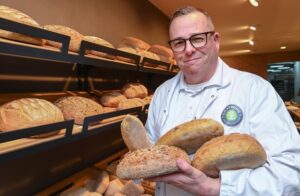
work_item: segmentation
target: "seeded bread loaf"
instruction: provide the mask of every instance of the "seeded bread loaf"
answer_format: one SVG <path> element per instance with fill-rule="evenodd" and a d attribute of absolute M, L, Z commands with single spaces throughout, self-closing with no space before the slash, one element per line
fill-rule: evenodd
<path fill-rule="evenodd" d="M 213 138 L 220 136 L 224 134 L 224 129 L 222 125 L 218 122 L 214 120 L 210 119 L 196 119 L 179 125 L 173 128 L 161 137 L 159 139 L 157 142 L 157 145 L 162 145 L 160 144 L 176 146 L 181 148 L 185 150 L 189 154 L 193 153 L 203 144 Z"/>
<path fill-rule="evenodd" d="M 101 97 L 100 101 L 103 106 L 110 107 L 117 107 L 120 101 L 128 99 L 121 93 L 117 92 L 110 92 L 103 94 Z"/>
<path fill-rule="evenodd" d="M 146 148 L 151 146 L 151 144 L 147 136 L 146 130 L 142 122 L 136 117 L 132 115 L 126 115 L 121 124 L 121 134 L 124 141 L 124 142 L 129 150 L 132 151 L 142 148 Z"/>
<path fill-rule="evenodd" d="M 44 28 L 45 29 L 49 31 L 50 31 L 65 35 L 70 37 L 69 51 L 78 52 L 80 48 L 81 40 L 83 39 L 83 35 L 80 34 L 80 33 L 73 29 L 72 28 L 61 25 L 45 25 Z M 46 44 L 57 48 L 61 48 L 62 46 L 62 44 L 61 43 L 49 40 L 48 41 L 47 39 Z"/>
<path fill-rule="evenodd" d="M 64 119 L 62 112 L 55 105 L 48 101 L 43 99 L 31 98 L 24 98 L 12 101 L 5 104 L 0 107 L 0 131 L 9 131 L 26 128 L 42 125 L 63 121 Z M 58 133 L 58 131 L 56 132 L 37 135 L 40 136 L 45 136 L 52 135 Z"/>
<path fill-rule="evenodd" d="M 209 141 L 199 148 L 195 154 L 192 164 L 194 167 L 202 171 L 211 177 L 219 177 L 219 170 L 234 170 L 244 168 L 255 168 L 262 165 L 266 162 L 266 152 L 258 141 L 254 138 L 248 134 L 244 134 L 234 133 L 235 134 L 226 135 L 215 138 Z"/>
<path fill-rule="evenodd" d="M 124 179 L 135 179 L 152 177 L 172 173 L 178 171 L 179 169 L 176 164 L 176 160 L 179 158 L 184 160 L 190 162 L 189 158 L 186 152 L 179 148 L 172 146 L 162 145 L 158 145 L 150 148 L 144 148 L 136 150 L 132 152 L 127 153 L 125 157 L 120 162 L 117 167 L 116 173 L 119 178 Z"/>
<path fill-rule="evenodd" d="M 35 27 L 41 28 L 41 26 L 33 19 L 31 17 L 20 11 L 6 6 L 0 5 L 0 18 L 8 19 L 9 20 L 24 24 Z M 2 37 L 8 39 L 24 42 L 32 44 L 41 45 L 45 44 L 45 40 L 43 39 L 33 37 L 21 34 L 8 31 L 0 29 L 0 37 Z"/>
<path fill-rule="evenodd" d="M 95 36 L 85 36 L 84 35 L 83 40 L 96 44 L 104 46 L 111 48 L 115 48 L 114 47 L 112 44 L 105 40 Z M 87 52 L 88 54 L 92 54 L 98 56 L 107 58 L 111 59 L 114 59 L 115 57 L 116 56 L 105 53 L 93 50 L 88 50 Z"/>
<path fill-rule="evenodd" d="M 74 119 L 76 124 L 83 124 L 84 119 L 85 117 L 99 114 L 103 113 L 103 108 L 100 104 L 93 100 L 88 98 L 77 96 L 70 96 L 66 97 L 63 97 L 59 99 L 55 102 L 55 105 L 59 107 L 62 112 L 66 120 Z"/>

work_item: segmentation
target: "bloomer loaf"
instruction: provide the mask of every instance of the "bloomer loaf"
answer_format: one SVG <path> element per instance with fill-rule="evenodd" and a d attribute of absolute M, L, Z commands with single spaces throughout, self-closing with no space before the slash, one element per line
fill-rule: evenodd
<path fill-rule="evenodd" d="M 21 12 L 20 11 L 6 6 L 0 5 L 0 18 L 8 19 L 9 20 L 24 24 L 35 27 L 41 28 L 41 26 L 33 19 L 29 16 Z M 30 36 L 25 35 L 4 30 L 0 29 L 0 37 L 23 42 L 39 45 L 41 45 L 45 44 L 45 40 L 39 38 L 35 38 Z"/>
<path fill-rule="evenodd" d="M 83 35 L 80 34 L 80 33 L 73 29 L 72 28 L 61 25 L 45 25 L 44 28 L 45 29 L 49 31 L 50 31 L 65 35 L 70 36 L 69 50 L 74 52 L 78 52 L 80 48 L 81 40 L 83 39 Z M 62 46 L 62 44 L 61 43 L 49 40 L 48 41 L 47 39 L 46 44 L 57 48 L 61 48 Z"/>
<path fill-rule="evenodd" d="M 31 98 L 24 98 L 12 101 L 5 104 L 0 107 L 0 131 L 9 131 L 37 126 L 42 125 L 63 121 L 64 119 L 62 112 L 55 105 L 48 101 L 43 99 Z M 52 135 L 59 132 L 57 130 L 56 132 L 37 135 L 40 136 L 45 136 Z"/>
<path fill-rule="evenodd" d="M 55 105 L 58 106 L 61 110 L 66 120 L 74 119 L 76 124 L 83 124 L 84 119 L 85 117 L 99 114 L 103 113 L 103 109 L 102 105 L 91 99 L 83 97 L 77 96 L 70 96 L 66 97 L 63 97 L 59 99 L 55 102 Z"/>
<path fill-rule="evenodd" d="M 235 134 L 226 135 L 219 137 L 213 139 L 206 143 L 199 149 L 197 151 L 191 164 L 196 168 L 202 171 L 206 174 L 211 177 L 219 177 L 219 170 L 233 170 L 245 168 L 255 168 L 262 165 L 266 162 L 266 152 L 258 141 L 254 138 L 249 135 L 245 134 L 233 133 Z"/>
<path fill-rule="evenodd" d="M 147 178 L 167 174 L 175 172 L 180 169 L 176 166 L 176 159 L 180 158 L 188 162 L 190 162 L 189 158 L 186 152 L 177 147 L 164 145 L 159 145 L 149 148 L 145 148 L 139 149 L 135 151 L 127 153 L 118 165 L 117 168 L 116 173 L 119 178 L 126 179 L 132 179 Z"/>
<path fill-rule="evenodd" d="M 218 122 L 214 120 L 210 119 L 196 119 L 179 125 L 173 128 L 161 137 L 157 142 L 158 145 L 164 144 L 165 145 L 170 145 L 179 147 L 183 149 L 188 153 L 190 154 L 195 152 L 200 146 L 212 138 L 220 136 L 224 134 L 224 129 L 222 125 Z"/>

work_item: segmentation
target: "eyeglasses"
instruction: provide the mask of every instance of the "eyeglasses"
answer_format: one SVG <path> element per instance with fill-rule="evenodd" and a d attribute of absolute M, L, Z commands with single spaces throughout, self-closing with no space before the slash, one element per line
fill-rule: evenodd
<path fill-rule="evenodd" d="M 171 48 L 174 52 L 182 52 L 185 50 L 186 46 L 186 43 L 188 39 L 189 41 L 194 48 L 198 49 L 204 47 L 207 43 L 207 35 L 211 33 L 216 33 L 213 31 L 208 31 L 210 32 L 206 32 L 195 34 L 190 37 L 186 39 L 182 38 L 178 38 L 173 40 L 168 41 L 169 44 Z"/>

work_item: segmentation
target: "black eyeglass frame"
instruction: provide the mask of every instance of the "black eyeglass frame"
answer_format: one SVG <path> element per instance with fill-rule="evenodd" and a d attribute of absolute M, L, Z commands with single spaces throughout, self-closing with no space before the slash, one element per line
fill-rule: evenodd
<path fill-rule="evenodd" d="M 197 49 L 201 48 L 207 45 L 207 35 L 211 33 L 215 33 L 215 31 L 207 31 L 209 32 L 198 33 L 194 34 L 188 38 L 186 39 L 182 38 L 178 38 L 171 40 L 168 41 L 168 43 L 173 51 L 173 52 L 178 53 L 185 51 L 186 47 L 186 43 L 188 39 L 190 43 L 195 49 Z M 198 36 L 200 35 L 205 35 L 205 44 L 203 46 L 199 47 L 195 47 L 192 42 L 193 41 L 191 41 L 193 37 Z M 173 41 L 177 41 L 178 40 L 182 40 L 186 41 L 184 43 L 184 47 L 181 51 L 177 51 L 173 49 L 171 44 Z"/>

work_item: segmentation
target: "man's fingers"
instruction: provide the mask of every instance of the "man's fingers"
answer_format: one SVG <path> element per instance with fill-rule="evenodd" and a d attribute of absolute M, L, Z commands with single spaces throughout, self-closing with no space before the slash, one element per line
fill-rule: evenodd
<path fill-rule="evenodd" d="M 180 170 L 182 172 L 189 176 L 193 176 L 194 174 L 194 169 L 189 163 L 184 160 L 180 159 L 177 159 L 176 162 L 177 166 Z"/>

